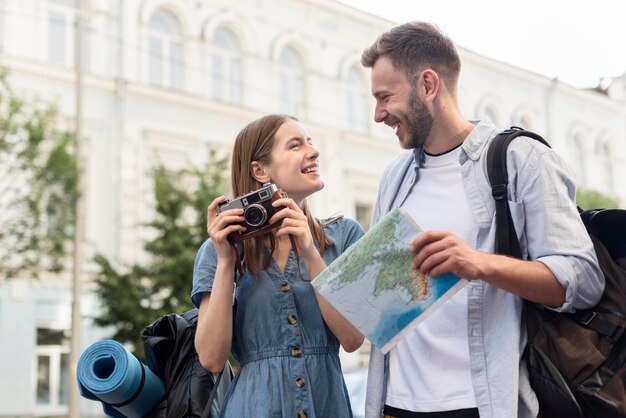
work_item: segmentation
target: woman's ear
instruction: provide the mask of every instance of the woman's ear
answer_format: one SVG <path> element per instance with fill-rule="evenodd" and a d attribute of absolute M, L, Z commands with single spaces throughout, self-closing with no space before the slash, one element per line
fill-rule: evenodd
<path fill-rule="evenodd" d="M 261 183 L 266 183 L 271 181 L 269 174 L 267 172 L 265 167 L 260 163 L 254 160 L 251 164 L 251 173 L 254 178 Z"/>

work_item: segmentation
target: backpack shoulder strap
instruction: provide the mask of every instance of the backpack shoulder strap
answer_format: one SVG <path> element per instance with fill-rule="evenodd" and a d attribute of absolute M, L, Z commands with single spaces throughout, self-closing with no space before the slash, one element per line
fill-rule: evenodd
<path fill-rule="evenodd" d="M 215 379 L 213 375 L 214 381 L 214 385 L 208 400 L 202 413 L 201 418 L 209 418 L 211 411 L 211 407 L 216 397 L 220 382 L 225 371 L 224 369 Z"/>
<path fill-rule="evenodd" d="M 506 155 L 507 149 L 511 141 L 520 136 L 528 137 L 539 141 L 549 147 L 549 144 L 539 135 L 533 132 L 524 130 L 518 127 L 513 127 L 503 131 L 494 138 L 489 146 L 487 157 L 487 166 L 488 176 L 492 190 L 492 195 L 495 201 L 496 211 L 496 245 L 495 252 L 499 254 L 510 255 L 516 257 L 521 258 L 521 250 L 516 236 L 513 222 L 508 204 L 507 197 L 508 174 L 506 160 Z"/>

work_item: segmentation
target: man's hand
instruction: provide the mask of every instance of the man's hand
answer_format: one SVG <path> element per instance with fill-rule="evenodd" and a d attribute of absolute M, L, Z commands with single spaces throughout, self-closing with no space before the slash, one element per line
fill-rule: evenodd
<path fill-rule="evenodd" d="M 466 280 L 472 280 L 479 279 L 497 287 L 515 294 L 530 301 L 552 307 L 559 307 L 565 302 L 565 289 L 557 280 L 549 268 L 539 261 L 529 261 L 501 255 L 484 253 L 474 250 L 458 237 L 450 232 L 444 231 L 430 231 L 422 234 L 414 240 L 410 247 L 412 251 L 419 251 L 413 260 L 412 267 L 424 274 L 434 277 L 449 271 Z"/>
<path fill-rule="evenodd" d="M 464 279 L 471 280 L 482 277 L 484 272 L 483 263 L 485 260 L 485 254 L 475 250 L 468 245 L 458 237 L 452 233 L 447 231 L 429 231 L 421 234 L 415 239 L 411 245 L 411 251 L 415 252 L 419 251 L 413 260 L 412 267 L 424 274 L 431 276 L 437 276 L 444 273 L 451 272 Z"/>

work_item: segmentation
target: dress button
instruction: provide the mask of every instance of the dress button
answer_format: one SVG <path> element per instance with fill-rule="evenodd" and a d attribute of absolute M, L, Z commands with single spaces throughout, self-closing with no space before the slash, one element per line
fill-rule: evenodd
<path fill-rule="evenodd" d="M 305 381 L 302 377 L 298 377 L 295 382 L 297 387 L 301 388 L 305 386 Z"/>
<path fill-rule="evenodd" d="M 300 357 L 302 354 L 302 349 L 299 347 L 295 347 L 291 349 L 291 353 L 293 357 Z"/>
<path fill-rule="evenodd" d="M 297 418 L 308 418 L 308 413 L 307 415 L 306 411 L 300 410 L 299 412 L 298 410 Z"/>
<path fill-rule="evenodd" d="M 290 289 L 290 284 L 286 282 L 285 282 L 281 284 L 280 290 L 283 292 L 288 292 Z"/>
<path fill-rule="evenodd" d="M 292 314 L 290 314 L 289 316 L 288 314 L 287 321 L 290 323 L 288 324 L 295 325 L 298 321 L 296 316 Z"/>

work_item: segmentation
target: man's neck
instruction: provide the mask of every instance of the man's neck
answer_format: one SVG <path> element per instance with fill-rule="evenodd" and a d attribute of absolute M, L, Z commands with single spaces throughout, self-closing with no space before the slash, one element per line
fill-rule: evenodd
<path fill-rule="evenodd" d="M 439 124 L 439 126 L 433 126 L 429 139 L 425 145 L 424 150 L 430 154 L 436 155 L 444 153 L 460 145 L 467 137 L 475 126 L 463 119 L 458 119 L 453 122 L 449 121 Z"/>

